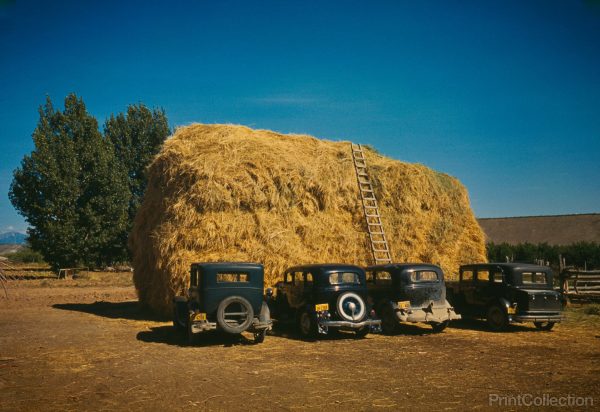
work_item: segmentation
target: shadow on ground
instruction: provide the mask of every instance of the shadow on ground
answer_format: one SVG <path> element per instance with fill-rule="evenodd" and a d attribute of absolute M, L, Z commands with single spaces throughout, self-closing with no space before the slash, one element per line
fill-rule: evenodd
<path fill-rule="evenodd" d="M 220 333 L 216 331 L 205 332 L 196 335 L 191 343 L 190 342 L 185 331 L 176 330 L 172 325 L 167 326 L 162 326 L 152 327 L 145 331 L 139 332 L 136 337 L 140 341 L 151 343 L 158 343 L 183 347 L 185 346 L 196 347 L 203 347 L 218 346 L 231 347 L 241 345 L 254 345 L 253 337 L 249 334 L 237 335 L 231 335 L 224 333 Z"/>
<path fill-rule="evenodd" d="M 494 334 L 499 333 L 533 332 L 538 330 L 534 328 L 532 323 L 518 324 L 510 324 L 505 330 L 501 331 L 492 331 L 484 320 L 475 319 L 471 319 L 467 318 L 467 319 L 456 320 L 451 322 L 450 323 L 449 327 L 455 329 L 472 330 L 490 333 Z"/>
<path fill-rule="evenodd" d="M 165 321 L 169 320 L 158 316 L 142 306 L 138 301 L 112 302 L 100 301 L 88 304 L 80 303 L 73 303 L 55 304 L 51 306 L 56 309 L 81 312 L 114 319 L 121 319 L 147 321 Z"/>

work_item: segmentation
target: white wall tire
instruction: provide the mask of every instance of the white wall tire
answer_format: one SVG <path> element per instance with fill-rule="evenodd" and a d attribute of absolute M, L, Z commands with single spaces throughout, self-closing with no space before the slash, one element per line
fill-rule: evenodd
<path fill-rule="evenodd" d="M 358 294 L 351 292 L 346 292 L 339 296 L 337 303 L 337 311 L 340 317 L 347 321 L 356 322 L 361 321 L 365 317 L 366 313 L 366 305 L 364 301 Z"/>

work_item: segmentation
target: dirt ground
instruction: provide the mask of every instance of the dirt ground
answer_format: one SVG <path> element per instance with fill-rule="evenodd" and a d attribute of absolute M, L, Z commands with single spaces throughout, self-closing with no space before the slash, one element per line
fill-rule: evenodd
<path fill-rule="evenodd" d="M 124 276 L 114 285 L 102 285 L 102 279 L 74 281 L 42 280 L 8 282 L 8 300 L 0 288 L 0 410 L 180 410 L 192 408 L 206 410 L 374 410 L 423 409 L 440 410 L 489 409 L 489 394 L 516 396 L 520 394 L 593 397 L 596 411 L 600 406 L 600 315 L 585 314 L 583 308 L 568 310 L 567 321 L 550 332 L 538 332 L 531 326 L 515 326 L 503 333 L 487 332 L 481 322 L 458 322 L 441 334 L 432 334 L 429 327 L 406 327 L 404 333 L 393 336 L 371 335 L 361 341 L 346 335 L 314 342 L 300 341 L 292 331 L 277 332 L 258 346 L 216 335 L 208 336 L 197 346 L 189 347 L 186 338 L 175 333 L 169 323 L 155 319 L 139 309 L 134 290 Z"/>

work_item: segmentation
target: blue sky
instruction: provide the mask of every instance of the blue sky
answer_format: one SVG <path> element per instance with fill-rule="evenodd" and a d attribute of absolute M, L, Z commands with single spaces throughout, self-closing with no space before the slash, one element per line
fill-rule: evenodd
<path fill-rule="evenodd" d="M 251 2 L 217 1 L 163 2 L 156 1 L 46 2 L 0 0 L 0 230 L 26 228 L 26 224 L 11 206 L 7 195 L 13 171 L 24 155 L 32 150 L 31 134 L 37 123 L 37 108 L 48 94 L 59 107 L 69 92 L 80 94 L 101 125 L 109 114 L 125 110 L 128 104 L 140 102 L 165 109 L 173 127 L 194 122 L 243 124 L 255 127 L 372 144 L 385 154 L 404 161 L 418 162 L 457 177 L 468 187 L 475 215 L 482 217 L 600 212 L 600 5 L 593 1 L 261 1 Z"/>

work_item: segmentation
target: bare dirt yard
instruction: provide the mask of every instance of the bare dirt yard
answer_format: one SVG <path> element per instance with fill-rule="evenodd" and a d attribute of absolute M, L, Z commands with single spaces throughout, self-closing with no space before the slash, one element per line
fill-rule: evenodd
<path fill-rule="evenodd" d="M 152 317 L 139 308 L 129 274 L 111 274 L 72 280 L 39 279 L 8 282 L 8 299 L 0 292 L 0 410 L 180 410 L 187 409 L 218 410 L 423 410 L 490 409 L 489 395 L 576 396 L 593 397 L 596 411 L 600 406 L 600 316 L 582 307 L 568 309 L 566 322 L 557 326 L 552 332 L 538 332 L 531 326 L 515 326 L 503 333 L 487 332 L 481 322 L 458 322 L 441 334 L 432 334 L 429 327 L 406 327 L 404 333 L 393 336 L 371 335 L 361 341 L 345 335 L 314 342 L 300 341 L 292 331 L 277 332 L 258 346 L 216 335 L 208 336 L 197 346 L 189 347 L 186 338 L 175 333 L 169 323 Z"/>

